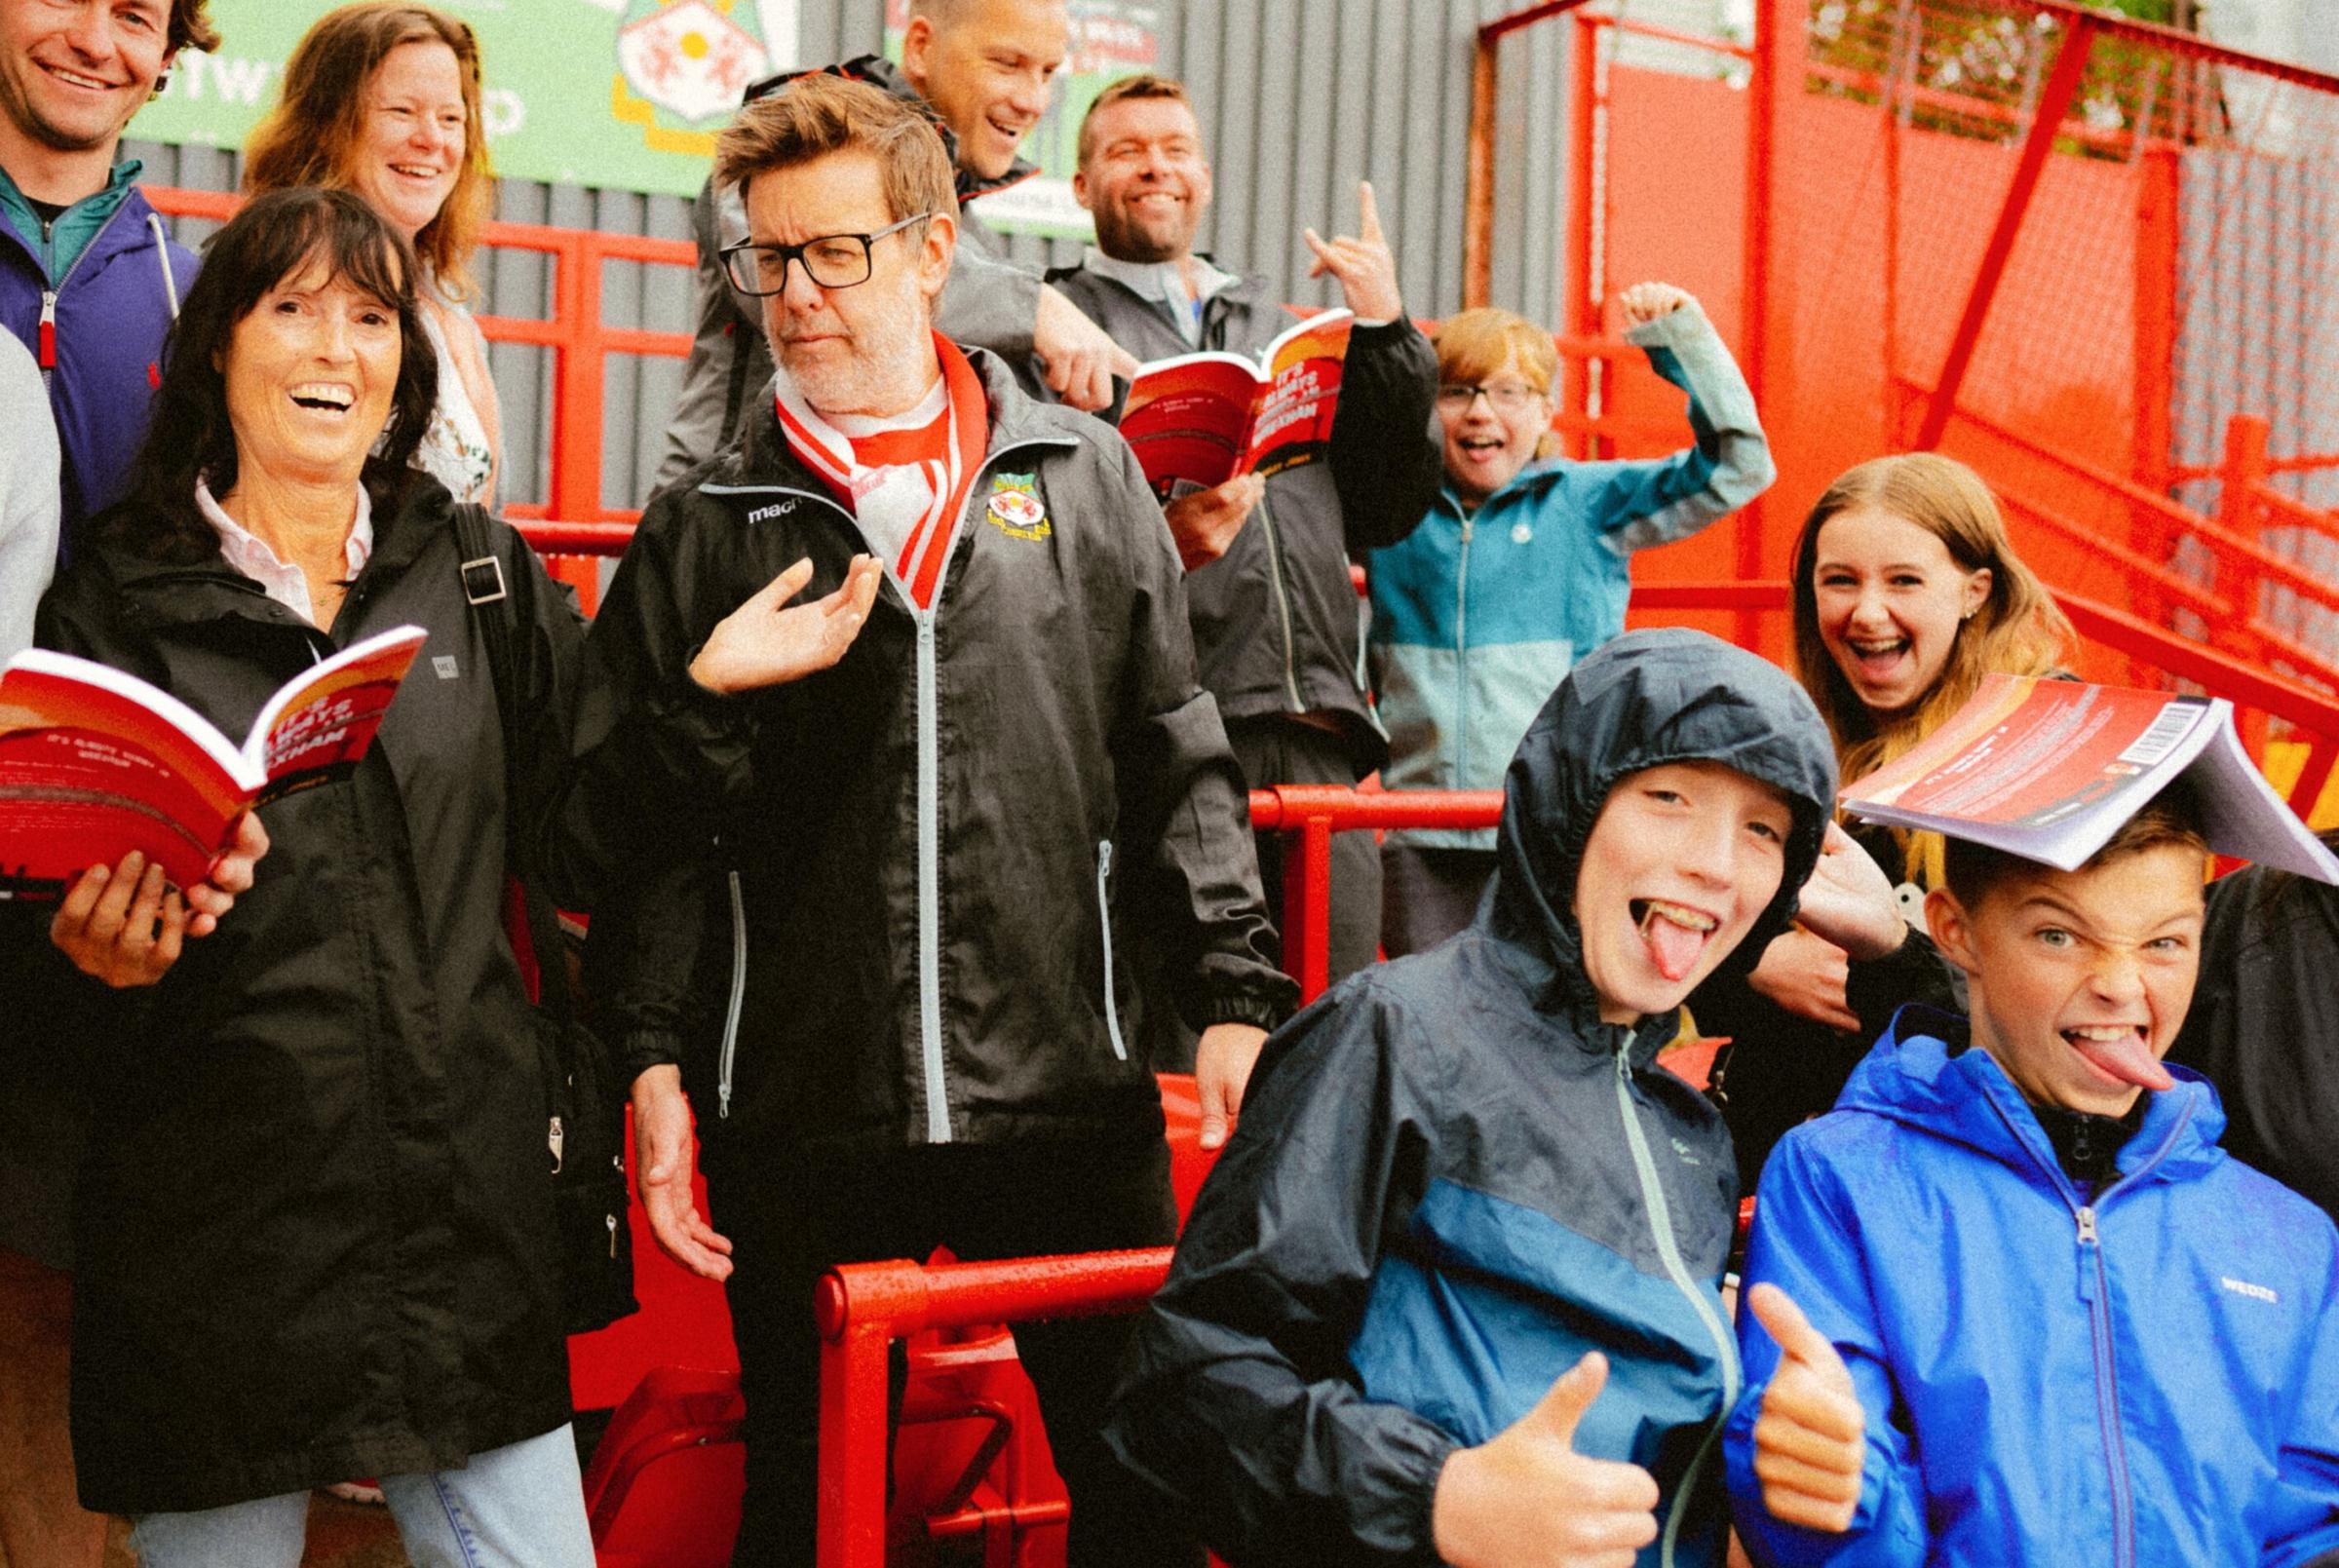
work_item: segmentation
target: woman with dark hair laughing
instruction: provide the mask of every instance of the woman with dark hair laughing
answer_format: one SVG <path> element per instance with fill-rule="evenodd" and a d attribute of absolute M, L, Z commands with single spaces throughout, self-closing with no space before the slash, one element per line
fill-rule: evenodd
<path fill-rule="evenodd" d="M 297 188 L 261 196 L 216 235 L 174 331 L 148 436 L 127 490 L 41 608 L 42 642 L 133 672 L 240 734 L 277 686 L 323 657 L 403 623 L 429 630 L 422 655 L 353 777 L 263 805 L 267 846 L 232 908 L 202 940 L 153 867 L 96 868 L 67 892 L 51 936 L 82 976 L 59 974 L 57 1006 L 93 1009 L 82 1046 L 93 1114 L 82 1174 L 73 1379 L 74 1443 L 84 1504 L 136 1518 L 134 1541 L 149 1563 L 294 1566 L 301 1556 L 309 1488 L 354 1474 L 379 1475 L 414 1560 L 578 1565 L 593 1561 L 571 1435 L 540 1027 L 502 924 L 510 839 L 545 821 L 568 753 L 581 626 L 517 536 L 479 514 L 459 521 L 491 542 L 492 571 L 463 558 L 454 501 L 410 460 L 434 405 L 436 365 L 416 311 L 412 252 L 362 198 Z M 533 650 L 511 768 L 479 615 L 507 611 Z M 490 577 L 512 602 L 474 609 L 467 584 Z"/>

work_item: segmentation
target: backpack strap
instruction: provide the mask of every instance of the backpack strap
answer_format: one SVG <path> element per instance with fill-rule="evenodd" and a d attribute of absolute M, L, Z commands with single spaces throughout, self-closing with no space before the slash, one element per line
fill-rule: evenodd
<path fill-rule="evenodd" d="M 540 889 L 540 879 L 517 822 L 522 742 L 518 721 L 525 707 L 521 645 L 533 643 L 518 629 L 517 608 L 505 578 L 503 560 L 496 549 L 493 524 L 484 507 L 459 502 L 450 510 L 465 597 L 485 645 L 504 740 L 507 825 L 507 866 L 521 890 L 527 932 L 538 973 L 537 1003 L 564 1027 L 574 1019 L 575 1003 L 560 963 L 563 948 L 556 911 Z"/>

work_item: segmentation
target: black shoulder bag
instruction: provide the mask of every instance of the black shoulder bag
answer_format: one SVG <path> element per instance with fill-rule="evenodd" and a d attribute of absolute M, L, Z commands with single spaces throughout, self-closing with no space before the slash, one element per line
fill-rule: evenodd
<path fill-rule="evenodd" d="M 557 1220 L 556 1258 L 562 1273 L 564 1329 L 571 1334 L 594 1331 L 639 1309 L 633 1290 L 624 1150 L 625 1097 L 604 1044 L 579 1014 L 563 933 L 518 823 L 523 696 L 519 659 L 535 640 L 519 634 L 486 512 L 477 505 L 458 504 L 451 510 L 464 593 L 486 647 L 505 742 L 510 875 L 518 886 L 537 970 L 540 1038 L 547 1040 L 548 1147 Z"/>

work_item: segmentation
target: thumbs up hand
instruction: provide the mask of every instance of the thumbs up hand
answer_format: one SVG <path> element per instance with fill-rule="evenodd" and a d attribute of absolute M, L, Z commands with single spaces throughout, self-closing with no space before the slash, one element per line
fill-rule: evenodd
<path fill-rule="evenodd" d="M 1603 1390 L 1608 1370 L 1605 1357 L 1594 1351 L 1558 1378 L 1537 1405 L 1502 1434 L 1478 1446 L 1453 1452 L 1438 1478 L 1433 1502 L 1433 1540 L 1441 1560 L 1458 1568 L 1631 1568 L 1638 1549 L 1656 1540 L 1659 1488 L 1647 1472 L 1634 1465 L 1592 1458 L 1575 1452 L 1574 1435 L 1583 1416 Z"/>
<path fill-rule="evenodd" d="M 1763 1398 L 1753 1430 L 1755 1473 L 1762 1484 L 1764 1507 L 1780 1521 L 1813 1530 L 1839 1534 L 1850 1526 L 1861 1495 L 1865 1416 L 1847 1367 L 1831 1343 L 1813 1327 L 1797 1305 L 1779 1286 L 1766 1282 L 1754 1285 L 1747 1297 L 1748 1308 L 1780 1346 L 1783 1355 Z"/>

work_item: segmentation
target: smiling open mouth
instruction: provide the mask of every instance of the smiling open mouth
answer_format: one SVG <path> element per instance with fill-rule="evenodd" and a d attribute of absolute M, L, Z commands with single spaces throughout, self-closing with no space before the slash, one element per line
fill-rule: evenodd
<path fill-rule="evenodd" d="M 2149 1048 L 2143 1029 L 2133 1024 L 2077 1026 L 2059 1031 L 2062 1038 L 2094 1069 L 2116 1081 L 2154 1090 L 2172 1089 L 2175 1082 Z"/>
<path fill-rule="evenodd" d="M 303 408 L 345 413 L 353 405 L 354 398 L 349 388 L 326 384 L 305 384 L 291 389 L 288 395 L 295 403 Z"/>
<path fill-rule="evenodd" d="M 1628 906 L 1655 966 L 1668 981 L 1678 981 L 1691 975 L 1719 922 L 1712 916 L 1691 907 L 1660 899 L 1632 899 Z"/>

